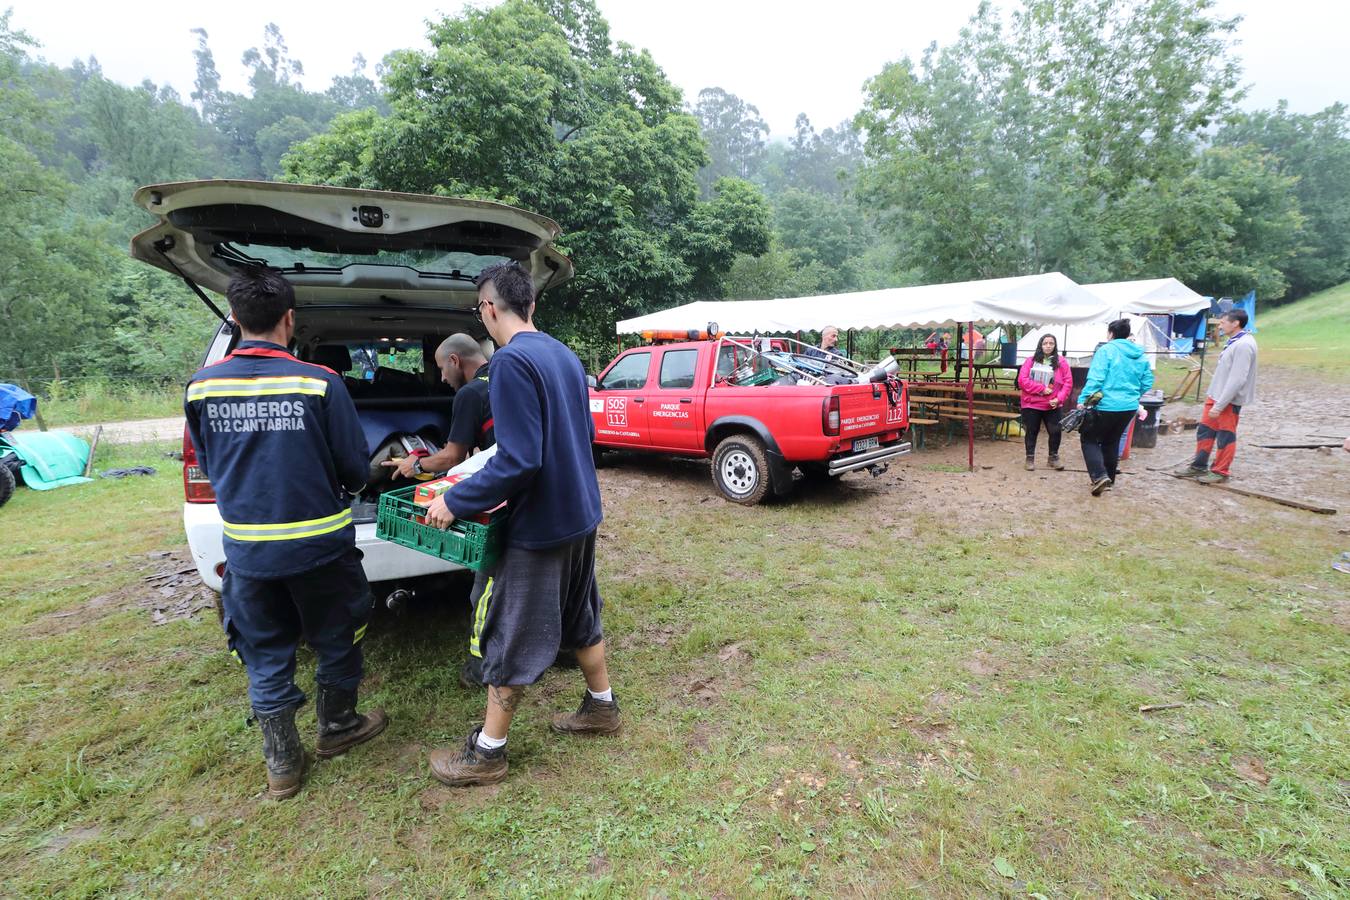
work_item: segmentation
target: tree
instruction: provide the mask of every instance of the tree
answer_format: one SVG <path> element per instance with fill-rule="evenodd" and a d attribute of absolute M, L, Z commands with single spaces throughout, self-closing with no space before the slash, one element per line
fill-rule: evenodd
<path fill-rule="evenodd" d="M 756 187 L 730 178 L 714 184 L 711 198 L 700 201 L 696 175 L 708 159 L 695 117 L 681 111 L 681 96 L 648 53 L 610 40 L 608 25 L 591 0 L 509 0 L 491 9 L 469 9 L 430 26 L 431 51 L 402 51 L 389 56 L 384 76 L 389 115 L 365 111 L 340 115 L 329 132 L 308 139 L 282 160 L 287 179 L 501 200 L 551 216 L 566 228 L 562 244 L 576 260 L 577 278 L 549 292 L 539 307 L 540 321 L 578 344 L 608 341 L 614 319 L 699 296 L 716 296 L 737 252 L 761 253 L 768 242 L 768 210 Z"/>
<path fill-rule="evenodd" d="M 848 189 L 853 175 L 863 160 L 862 146 L 857 129 L 849 121 L 817 133 L 804 112 L 796 117 L 794 134 L 784 151 L 766 171 L 766 181 L 771 193 L 794 188 L 835 196 L 841 195 Z"/>
<path fill-rule="evenodd" d="M 901 265 L 914 267 L 928 280 L 955 280 L 1062 270 L 1083 281 L 1174 272 L 1134 270 L 1135 229 L 1150 227 L 1163 210 L 1140 207 L 1143 198 L 1163 198 L 1195 172 L 1197 148 L 1238 95 L 1236 62 L 1227 49 L 1235 21 L 1212 16 L 1213 0 L 1156 0 L 1128 3 L 1111 0 L 1026 0 L 1008 24 L 985 3 L 950 48 L 929 47 L 917 64 L 909 59 L 890 65 L 868 83 L 868 97 L 857 121 L 867 134 L 868 167 L 862 177 L 862 194 L 902 249 Z"/>
<path fill-rule="evenodd" d="M 720 178 L 729 176 L 749 180 L 756 176 L 764 155 L 765 140 L 770 130 L 761 117 L 757 108 L 719 87 L 701 89 L 693 111 L 707 145 L 710 161 L 699 173 L 699 183 L 705 197 L 710 195 L 714 184 Z"/>
<path fill-rule="evenodd" d="M 1302 248 L 1283 268 L 1290 285 L 1289 300 L 1350 280 L 1350 117 L 1344 104 L 1337 103 L 1313 115 L 1292 114 L 1283 100 L 1275 109 L 1240 115 L 1218 133 L 1216 144 L 1222 147 L 1253 147 L 1268 155 L 1274 173 L 1297 179 L 1292 189 L 1306 222 Z"/>

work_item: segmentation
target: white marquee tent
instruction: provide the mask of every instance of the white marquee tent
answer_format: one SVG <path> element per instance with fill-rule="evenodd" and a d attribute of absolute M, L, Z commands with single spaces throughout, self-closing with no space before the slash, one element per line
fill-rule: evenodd
<path fill-rule="evenodd" d="M 1144 315 L 1177 314 L 1192 314 L 1209 308 L 1210 300 L 1187 287 L 1175 278 L 1144 280 L 1091 284 L 1082 286 L 1103 300 L 1111 310 L 1105 322 L 1125 314 Z"/>
<path fill-rule="evenodd" d="M 715 322 L 722 331 L 737 333 L 781 333 L 818 330 L 830 324 L 841 329 L 875 329 L 936 326 L 970 322 L 999 322 L 1019 324 L 1070 324 L 1098 321 L 1112 311 L 1109 303 L 1058 272 L 1039 275 L 809 297 L 751 301 L 700 301 L 616 323 L 617 334 L 630 334 L 650 330 L 697 330 Z"/>

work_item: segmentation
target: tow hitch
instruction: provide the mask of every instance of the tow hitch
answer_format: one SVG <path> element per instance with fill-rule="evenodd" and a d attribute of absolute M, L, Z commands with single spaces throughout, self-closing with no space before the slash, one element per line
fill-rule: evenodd
<path fill-rule="evenodd" d="M 871 476 L 875 478 L 880 476 L 887 472 L 889 467 L 889 463 L 879 463 L 868 466 L 867 469 Z"/>

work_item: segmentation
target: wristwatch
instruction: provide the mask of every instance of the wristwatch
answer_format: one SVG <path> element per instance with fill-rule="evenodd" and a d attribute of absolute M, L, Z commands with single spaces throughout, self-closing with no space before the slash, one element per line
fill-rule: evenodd
<path fill-rule="evenodd" d="M 413 473 L 419 475 L 424 474 L 424 470 L 421 461 L 421 457 L 413 456 Z"/>

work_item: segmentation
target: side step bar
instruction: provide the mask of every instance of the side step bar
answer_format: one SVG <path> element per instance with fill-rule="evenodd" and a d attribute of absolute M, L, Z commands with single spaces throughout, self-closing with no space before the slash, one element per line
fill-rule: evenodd
<path fill-rule="evenodd" d="M 906 441 L 859 454 L 834 459 L 828 465 L 828 475 L 836 475 L 886 462 L 911 452 L 912 444 Z"/>

